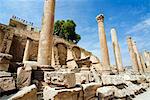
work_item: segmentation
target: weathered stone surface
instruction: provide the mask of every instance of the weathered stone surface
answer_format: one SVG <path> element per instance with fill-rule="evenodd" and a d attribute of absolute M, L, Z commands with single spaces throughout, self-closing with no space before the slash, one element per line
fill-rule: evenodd
<path fill-rule="evenodd" d="M 32 69 L 37 70 L 37 67 L 38 65 L 36 61 L 24 61 L 24 65 L 27 65 L 32 67 Z"/>
<path fill-rule="evenodd" d="M 75 73 L 76 81 L 77 84 L 89 83 L 90 81 L 90 72 L 84 72 L 86 73 L 83 72 L 81 73 Z"/>
<path fill-rule="evenodd" d="M 102 64 L 104 65 L 103 68 L 104 72 L 105 70 L 110 72 L 110 65 L 109 67 L 110 63 L 109 56 L 107 43 L 105 30 L 104 27 L 104 16 L 101 14 L 96 17 L 98 24 L 99 37 L 101 50 L 102 58 Z"/>
<path fill-rule="evenodd" d="M 31 82 L 31 76 L 32 70 L 31 66 L 27 65 L 23 66 L 25 67 L 19 67 L 17 70 L 17 87 L 20 88 L 27 86 L 29 86 Z"/>
<path fill-rule="evenodd" d="M 12 55 L 1 53 L 0 54 L 0 71 L 8 71 L 10 60 L 12 59 Z"/>
<path fill-rule="evenodd" d="M 12 59 L 12 55 L 7 54 L 3 53 L 0 53 L 0 62 L 2 62 L 4 60 L 11 60 Z"/>
<path fill-rule="evenodd" d="M 103 84 L 106 85 L 118 85 L 124 83 L 123 77 L 118 75 L 103 75 L 101 76 Z"/>
<path fill-rule="evenodd" d="M 82 84 L 83 89 L 84 93 L 84 100 L 88 100 L 96 96 L 96 90 L 102 85 L 99 83 L 90 83 L 86 84 Z"/>
<path fill-rule="evenodd" d="M 0 78 L 5 77 L 11 77 L 11 73 L 3 71 L 0 71 Z"/>
<path fill-rule="evenodd" d="M 102 87 L 98 88 L 96 92 L 96 96 L 98 96 L 98 98 L 103 100 L 110 99 L 114 97 L 114 92 L 111 86 L 106 86 L 108 87 Z"/>
<path fill-rule="evenodd" d="M 83 100 L 83 92 L 81 88 L 77 88 L 67 89 L 56 90 L 55 88 L 52 88 L 48 86 L 46 86 L 43 91 L 43 96 L 44 100 Z"/>
<path fill-rule="evenodd" d="M 123 68 L 122 59 L 121 55 L 120 48 L 117 37 L 116 31 L 113 27 L 111 30 L 111 34 L 113 47 L 115 59 L 117 68 L 119 72 L 123 72 L 124 71 Z"/>
<path fill-rule="evenodd" d="M 1 76 L 0 79 L 0 93 L 5 92 L 7 91 L 16 89 L 15 84 L 15 80 L 13 78 L 12 76 L 11 78 L 9 74 L 6 75 L 6 73 L 4 77 L 4 73 L 2 78 Z"/>
<path fill-rule="evenodd" d="M 10 32 L 9 31 L 8 29 L 6 33 L 5 32 L 4 38 L 0 47 L 0 52 L 3 53 L 7 53 L 7 55 L 10 51 L 10 49 L 12 42 L 14 34 Z"/>
<path fill-rule="evenodd" d="M 25 49 L 23 58 L 23 62 L 28 61 L 30 57 L 30 53 L 32 45 L 32 40 L 28 38 L 27 40 Z"/>
<path fill-rule="evenodd" d="M 132 45 L 133 43 L 133 48 L 136 55 L 137 60 L 139 68 L 139 72 L 141 73 L 145 72 L 144 71 L 141 60 L 139 52 L 135 41 L 131 41 L 133 42 Z"/>
<path fill-rule="evenodd" d="M 40 36 L 39 42 L 38 57 L 38 63 L 44 65 L 50 65 L 51 63 L 52 52 L 53 38 L 54 22 L 55 5 L 55 0 L 45 0 L 44 5 L 44 11 L 43 20 L 42 20 L 43 22 L 41 31 Z"/>
<path fill-rule="evenodd" d="M 90 61 L 94 64 L 100 63 L 99 59 L 95 56 L 93 55 L 90 56 Z"/>
<path fill-rule="evenodd" d="M 129 87 L 126 87 L 127 90 L 134 91 L 134 93 L 135 93 L 141 89 L 143 89 L 141 87 L 137 85 L 132 83 L 133 82 L 126 81 L 125 84 Z"/>
<path fill-rule="evenodd" d="M 139 72 L 139 68 L 137 59 L 136 54 L 134 51 L 133 46 L 132 38 L 131 37 L 127 37 L 127 40 L 128 48 L 132 62 L 132 66 L 134 71 L 137 73 Z"/>
<path fill-rule="evenodd" d="M 23 88 L 18 92 L 8 99 L 9 100 L 37 100 L 37 89 L 35 85 L 30 85 L 32 86 L 25 87 Z"/>
<path fill-rule="evenodd" d="M 45 82 L 57 85 L 58 86 L 65 86 L 67 88 L 74 87 L 76 83 L 75 73 L 69 72 L 45 72 L 44 74 L 44 78 Z"/>

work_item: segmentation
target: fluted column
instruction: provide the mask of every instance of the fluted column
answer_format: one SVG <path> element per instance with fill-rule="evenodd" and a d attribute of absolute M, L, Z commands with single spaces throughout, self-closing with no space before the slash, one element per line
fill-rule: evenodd
<path fill-rule="evenodd" d="M 111 30 L 111 34 L 113 47 L 115 59 L 117 68 L 119 72 L 120 72 L 124 71 L 123 67 L 121 54 L 120 49 L 120 48 L 117 37 L 116 31 L 113 27 Z"/>
<path fill-rule="evenodd" d="M 98 24 L 99 37 L 100 43 L 101 54 L 102 58 L 103 70 L 110 72 L 110 63 L 108 49 L 106 37 L 104 26 L 104 16 L 101 14 L 96 17 Z"/>
<path fill-rule="evenodd" d="M 132 41 L 133 45 L 133 49 L 136 55 L 138 63 L 139 68 L 139 72 L 142 73 L 144 72 L 143 68 L 140 57 L 139 52 L 137 48 L 136 42 L 134 41 Z"/>
<path fill-rule="evenodd" d="M 30 52 L 32 52 L 31 49 L 32 44 L 32 40 L 28 38 L 27 39 L 26 45 L 23 58 L 23 63 L 26 61 L 30 60 L 29 59 Z"/>
<path fill-rule="evenodd" d="M 45 0 L 44 7 L 44 13 L 43 18 L 42 27 L 40 35 L 39 43 L 38 54 L 38 64 L 45 65 L 49 65 L 51 64 L 52 48 L 53 35 L 54 25 L 54 20 L 55 4 L 55 0 Z"/>
<path fill-rule="evenodd" d="M 130 37 L 128 37 L 127 40 L 128 48 L 130 55 L 130 56 L 132 63 L 132 67 L 135 72 L 139 72 L 139 68 L 137 59 L 136 54 L 134 51 L 132 42 L 132 38 Z"/>

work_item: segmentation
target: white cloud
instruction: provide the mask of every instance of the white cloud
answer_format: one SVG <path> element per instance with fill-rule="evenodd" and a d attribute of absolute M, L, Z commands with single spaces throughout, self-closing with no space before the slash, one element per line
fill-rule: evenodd
<path fill-rule="evenodd" d="M 149 18 L 145 20 L 140 22 L 134 26 L 130 28 L 132 29 L 125 33 L 128 34 L 129 34 L 137 32 L 142 31 L 142 30 L 146 32 L 150 32 L 150 28 L 149 30 L 150 24 L 150 18 Z"/>

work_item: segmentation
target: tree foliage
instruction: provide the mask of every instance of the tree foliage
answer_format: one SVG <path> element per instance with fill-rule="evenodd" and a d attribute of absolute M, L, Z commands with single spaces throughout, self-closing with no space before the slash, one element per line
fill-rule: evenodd
<path fill-rule="evenodd" d="M 81 38 L 80 35 L 75 32 L 76 25 L 74 21 L 72 20 L 65 20 L 67 21 L 61 20 L 59 20 L 55 22 L 54 27 L 54 35 L 56 35 L 60 37 L 66 39 L 64 40 L 70 41 L 76 44 L 80 41 Z"/>

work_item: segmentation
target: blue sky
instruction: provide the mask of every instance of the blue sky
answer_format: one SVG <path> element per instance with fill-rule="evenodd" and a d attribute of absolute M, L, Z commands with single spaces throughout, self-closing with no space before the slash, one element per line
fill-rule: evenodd
<path fill-rule="evenodd" d="M 113 27 L 116 28 L 121 49 L 122 56 L 124 65 L 130 65 L 131 63 L 128 51 L 126 40 L 126 36 L 131 35 L 137 43 L 140 53 L 144 50 L 149 50 L 150 52 L 150 0 L 56 0 L 55 20 L 64 19 L 73 19 L 77 25 L 76 32 L 81 35 L 81 41 L 77 44 L 80 46 L 92 52 L 100 58 L 100 45 L 98 35 L 98 30 L 97 23 L 95 18 L 98 14 L 103 13 L 105 17 L 105 29 L 107 37 L 107 44 L 108 44 L 111 63 L 114 64 L 114 57 L 111 39 L 110 33 L 110 29 Z M 34 25 L 40 28 L 41 26 L 41 21 L 43 13 L 43 1 L 45 0 L 0 0 L 0 23 L 8 24 L 9 18 L 13 15 L 15 15 L 28 21 L 30 21 L 34 23 Z"/>

